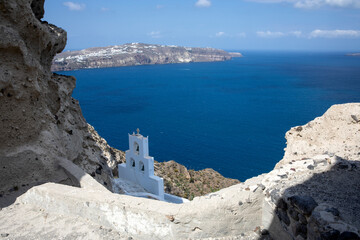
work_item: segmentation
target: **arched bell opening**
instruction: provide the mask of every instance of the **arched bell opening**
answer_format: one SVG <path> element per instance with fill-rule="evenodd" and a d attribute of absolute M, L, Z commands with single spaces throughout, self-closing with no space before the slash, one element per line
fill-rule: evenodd
<path fill-rule="evenodd" d="M 145 167 L 143 162 L 141 160 L 139 163 L 139 169 L 142 173 L 143 172 L 145 171 Z"/>
<path fill-rule="evenodd" d="M 130 160 L 130 163 L 133 168 L 134 167 L 136 166 L 135 161 L 132 157 Z"/>
<path fill-rule="evenodd" d="M 134 151 L 136 155 L 139 155 L 140 152 L 140 148 L 138 143 L 136 142 L 134 142 Z"/>

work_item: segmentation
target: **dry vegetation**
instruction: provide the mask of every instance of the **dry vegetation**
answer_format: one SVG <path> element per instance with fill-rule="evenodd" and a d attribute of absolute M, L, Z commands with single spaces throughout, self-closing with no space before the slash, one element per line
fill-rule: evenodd
<path fill-rule="evenodd" d="M 189 170 L 184 166 L 173 161 L 166 162 L 156 162 L 154 167 L 155 169 L 155 175 L 162 177 L 164 181 L 165 192 L 192 200 L 194 197 L 204 195 L 208 193 L 217 191 L 235 184 L 239 183 L 239 180 L 226 178 L 219 173 L 214 170 L 209 168 L 202 170 L 197 171 L 193 170 Z"/>

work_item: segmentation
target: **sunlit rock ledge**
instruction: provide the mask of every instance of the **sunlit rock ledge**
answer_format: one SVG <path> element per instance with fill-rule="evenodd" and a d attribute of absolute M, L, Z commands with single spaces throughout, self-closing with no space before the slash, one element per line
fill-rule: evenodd
<path fill-rule="evenodd" d="M 360 206 L 359 202 L 360 168 L 359 154 L 360 130 L 360 102 L 352 104 L 334 105 L 324 115 L 305 125 L 291 129 L 286 136 L 293 131 L 300 132 L 305 139 L 327 139 L 328 133 L 316 130 L 329 126 L 345 134 L 338 138 L 339 144 L 333 153 L 331 147 L 324 141 L 319 142 L 321 154 L 315 152 L 311 155 L 283 159 L 271 172 L 254 177 L 244 182 L 201 197 L 197 197 L 191 202 L 180 204 L 172 204 L 160 201 L 115 194 L 109 191 L 71 162 L 63 160 L 61 165 L 72 178 L 77 180 L 80 187 L 67 186 L 60 184 L 48 183 L 32 188 L 18 198 L 15 204 L 1 211 L 0 229 L 5 229 L 14 236 L 18 236 L 21 226 L 23 211 L 31 211 L 25 216 L 40 220 L 46 216 L 52 219 L 75 218 L 106 229 L 103 238 L 109 237 L 116 233 L 123 238 L 132 237 L 136 239 L 165 239 L 195 239 L 206 238 L 229 239 L 255 239 L 259 238 L 288 239 L 318 239 L 322 236 L 358 236 L 360 227 Z M 68 236 L 53 221 L 40 226 L 35 224 L 27 234 L 40 234 L 45 231 L 54 231 L 57 236 Z M 298 143 L 297 139 L 288 138 L 288 149 L 294 149 Z M 303 130 L 310 126 L 317 126 L 308 131 Z M 313 152 L 313 147 L 309 145 L 309 153 Z M 81 234 L 75 229 L 73 233 Z M 10 224 L 15 221 L 19 224 Z M 343 141 L 342 137 L 348 140 Z"/>

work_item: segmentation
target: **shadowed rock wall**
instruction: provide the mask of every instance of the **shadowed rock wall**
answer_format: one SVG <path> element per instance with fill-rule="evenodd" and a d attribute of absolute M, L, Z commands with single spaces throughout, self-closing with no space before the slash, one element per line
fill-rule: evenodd
<path fill-rule="evenodd" d="M 64 158 L 75 163 L 88 173 L 93 175 L 100 183 L 111 189 L 111 168 L 115 167 L 117 161 L 120 161 L 120 156 L 110 149 L 105 140 L 98 136 L 95 130 L 87 124 L 82 114 L 77 100 L 73 99 L 71 95 L 75 85 L 75 78 L 53 74 L 50 70 L 53 57 L 64 49 L 67 37 L 64 30 L 41 20 L 44 14 L 44 0 L 0 0 L 0 143 L 0 195 L 6 195 L 11 190 L 20 192 L 33 185 L 49 181 L 73 184 L 67 175 L 57 163 L 57 159 Z"/>

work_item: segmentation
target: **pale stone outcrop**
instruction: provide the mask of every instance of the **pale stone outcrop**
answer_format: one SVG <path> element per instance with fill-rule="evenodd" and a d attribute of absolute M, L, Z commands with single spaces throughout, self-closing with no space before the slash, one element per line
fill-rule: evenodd
<path fill-rule="evenodd" d="M 38 209 L 54 217 L 61 214 L 65 218 L 71 219 L 75 218 L 110 229 L 122 236 L 130 236 L 136 239 L 249 239 L 255 239 L 268 236 L 260 236 L 258 232 L 266 233 L 265 228 L 270 233 L 273 239 L 337 239 L 332 237 L 339 237 L 348 235 L 358 237 L 360 226 L 360 210 L 358 185 L 360 185 L 360 161 L 348 161 L 335 156 L 324 154 L 305 159 L 293 160 L 270 172 L 250 179 L 244 182 L 202 197 L 196 197 L 192 202 L 181 204 L 172 204 L 154 200 L 114 194 L 103 188 L 92 187 L 92 184 L 101 186 L 90 177 L 86 178 L 77 174 L 80 169 L 67 161 L 68 165 L 64 166 L 80 182 L 81 188 L 57 184 L 49 183 L 33 188 L 19 198 L 16 205 L 26 208 Z M 5 209 L 0 212 L 0 231 L 6 230 L 14 236 L 18 236 L 18 232 L 10 230 L 16 228 L 11 223 L 24 209 L 17 207 L 13 209 Z M 50 230 L 55 226 L 49 225 Z M 76 230 L 71 234 L 77 234 Z M 70 233 L 62 233 L 66 236 Z"/>
<path fill-rule="evenodd" d="M 265 175 L 262 184 L 266 187 L 264 192 L 265 196 L 263 218 L 263 226 L 268 229 L 273 236 L 277 236 L 280 229 L 286 233 L 282 238 L 274 238 L 277 239 L 294 239 L 300 236 L 304 239 L 332 239 L 330 238 L 320 238 L 331 232 L 337 232 L 339 235 L 344 232 L 360 233 L 360 205 L 358 201 L 360 195 L 358 187 L 360 184 L 360 161 L 348 161 L 336 156 L 331 156 L 324 154 L 302 159 L 296 159 L 284 164 Z"/>
<path fill-rule="evenodd" d="M 277 165 L 281 167 L 281 164 L 286 163 L 294 159 L 300 159 L 314 156 L 314 155 L 326 153 L 333 154 L 348 160 L 360 160 L 360 103 L 352 103 L 350 104 L 334 105 L 327 110 L 325 114 L 302 126 L 294 127 L 286 133 L 287 145 L 284 157 Z"/>
<path fill-rule="evenodd" d="M 17 205 L 31 206 L 35 209 L 42 209 L 49 214 L 62 215 L 66 218 L 74 218 L 79 217 L 82 221 L 89 220 L 94 223 L 116 231 L 120 234 L 132 236 L 137 239 L 176 239 L 220 237 L 241 237 L 241 233 L 251 231 L 261 224 L 261 215 L 263 198 L 262 189 L 251 186 L 249 191 L 244 183 L 204 197 L 196 198 L 191 202 L 184 204 L 172 204 L 160 201 L 115 194 L 97 189 L 78 188 L 59 184 L 47 183 L 33 188 L 18 199 Z M 0 231 L 6 231 L 14 236 L 19 236 L 10 230 L 15 228 L 9 224 L 22 210 L 17 213 L 6 209 L 3 213 L 0 223 Z M 252 184 L 256 184 L 259 180 L 252 180 Z"/>

